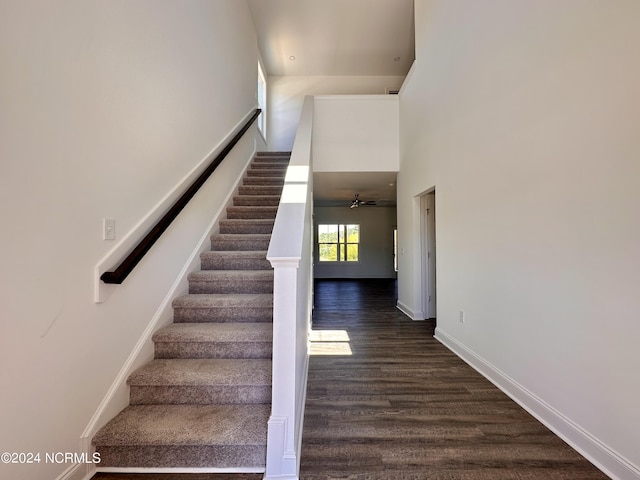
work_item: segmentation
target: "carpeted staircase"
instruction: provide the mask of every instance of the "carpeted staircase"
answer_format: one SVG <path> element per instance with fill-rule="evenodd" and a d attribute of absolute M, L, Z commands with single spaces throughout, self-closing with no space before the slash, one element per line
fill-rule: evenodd
<path fill-rule="evenodd" d="M 273 273 L 266 255 L 290 154 L 281 152 L 256 155 L 231 206 L 227 210 L 227 219 L 220 221 L 220 233 L 211 236 L 211 251 L 201 254 L 201 270 L 189 274 L 189 293 L 174 300 L 174 323 L 154 333 L 155 359 L 132 374 L 127 381 L 130 386 L 130 405 L 94 435 L 93 443 L 101 456 L 99 468 L 204 468 L 254 471 L 265 467 L 267 427 L 271 406 L 271 357 L 272 347 Z"/>

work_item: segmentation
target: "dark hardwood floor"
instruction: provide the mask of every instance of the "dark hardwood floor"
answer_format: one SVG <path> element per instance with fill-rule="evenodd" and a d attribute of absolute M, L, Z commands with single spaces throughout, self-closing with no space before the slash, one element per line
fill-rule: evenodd
<path fill-rule="evenodd" d="M 309 374 L 302 451 L 301 480 L 349 479 L 376 480 L 440 479 L 445 480 L 562 479 L 583 480 L 608 478 L 479 374 L 433 338 L 434 321 L 414 322 L 395 309 L 396 289 L 395 280 L 337 281 L 317 280 L 315 286 L 314 334 Z"/>
<path fill-rule="evenodd" d="M 555 480 L 587 480 L 608 478 L 500 391 L 433 338 L 434 321 L 413 322 L 396 309 L 396 283 L 388 280 L 354 281 L 317 280 L 315 285 L 314 338 L 310 363 L 301 462 L 301 480 L 345 479 L 350 480 Z M 97 474 L 93 480 L 259 480 L 262 474 L 219 475 L 214 474 Z"/>

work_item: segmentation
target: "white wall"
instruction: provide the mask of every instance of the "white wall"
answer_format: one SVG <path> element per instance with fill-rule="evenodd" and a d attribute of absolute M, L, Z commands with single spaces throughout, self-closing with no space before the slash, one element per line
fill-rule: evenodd
<path fill-rule="evenodd" d="M 144 328 L 154 316 L 239 171 L 254 149 L 253 137 L 242 142 L 234 156 L 236 165 L 224 167 L 207 191 L 198 197 L 122 286 L 117 288 L 105 304 L 93 303 L 94 267 L 116 244 L 101 239 L 102 217 L 116 218 L 117 243 L 224 138 L 255 105 L 257 46 L 252 21 L 245 2 L 234 0 L 207 1 L 141 0 L 135 2 L 8 0 L 0 8 L 0 136 L 0 217 L 4 220 L 1 239 L 0 332 L 1 377 L 0 444 L 4 452 L 81 452 L 81 435 Z M 37 465 L 0 465 L 0 478 L 49 480 L 57 477 L 70 465 L 41 463 Z"/>
<path fill-rule="evenodd" d="M 360 171 L 377 172 L 394 172 L 399 170 L 399 104 L 397 95 L 339 95 L 335 96 L 315 96 L 313 150 L 314 172 L 356 172 Z"/>
<path fill-rule="evenodd" d="M 362 207 L 355 209 L 344 207 L 315 207 L 314 212 L 314 241 L 317 246 L 317 224 L 360 224 L 359 262 L 319 262 L 318 257 L 318 248 L 314 248 L 314 278 L 395 278 L 393 251 L 393 233 L 396 226 L 396 209 L 389 207 Z"/>
<path fill-rule="evenodd" d="M 640 2 L 628 0 L 582 0 L 519 2 L 504 0 L 416 0 L 416 62 L 400 95 L 401 166 L 398 182 L 399 241 L 406 254 L 400 258 L 399 298 L 406 305 L 416 307 L 419 300 L 419 238 L 415 232 L 416 197 L 435 185 L 437 201 L 437 336 L 497 381 L 615 478 L 640 478 L 640 383 L 638 379 L 640 324 L 640 270 L 638 204 L 640 185 L 640 61 L 636 47 L 640 44 Z M 465 311 L 466 323 L 458 323 L 459 310 Z"/>
<path fill-rule="evenodd" d="M 268 76 L 268 146 L 271 151 L 290 151 L 292 146 L 305 95 L 345 95 L 384 94 L 389 90 L 399 90 L 404 80 L 405 76 Z"/>

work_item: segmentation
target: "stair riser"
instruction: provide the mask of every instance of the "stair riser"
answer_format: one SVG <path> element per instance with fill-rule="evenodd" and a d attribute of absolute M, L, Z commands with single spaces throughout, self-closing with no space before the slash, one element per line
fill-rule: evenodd
<path fill-rule="evenodd" d="M 227 210 L 227 219 L 275 219 L 277 212 L 277 207 L 248 207 L 229 207 Z"/>
<path fill-rule="evenodd" d="M 280 195 L 283 187 L 278 185 L 274 186 L 252 185 L 250 186 L 243 186 L 239 187 L 239 195 Z"/>
<path fill-rule="evenodd" d="M 221 257 L 213 255 L 207 255 L 207 253 L 217 253 L 215 252 L 206 252 L 201 255 L 201 270 L 269 270 L 272 268 L 270 263 L 266 258 L 266 253 L 264 258 L 244 258 L 240 257 L 232 258 Z"/>
<path fill-rule="evenodd" d="M 280 162 L 284 162 L 289 163 L 290 161 L 290 156 L 284 155 L 271 155 L 267 156 L 263 155 L 258 155 L 253 158 L 253 163 L 260 162 L 269 162 L 273 161 Z"/>
<path fill-rule="evenodd" d="M 174 308 L 174 323 L 200 323 L 213 322 L 217 323 L 232 322 L 273 322 L 273 306 L 270 307 L 232 307 L 210 308 L 194 309 L 196 308 Z"/>
<path fill-rule="evenodd" d="M 269 177 L 280 178 L 284 179 L 286 171 L 281 169 L 273 169 L 256 169 L 248 170 L 245 174 L 249 177 Z"/>
<path fill-rule="evenodd" d="M 233 197 L 233 202 L 234 206 L 279 206 L 280 196 L 274 195 L 267 196 L 249 195 L 237 195 Z"/>
<path fill-rule="evenodd" d="M 227 385 L 217 386 L 139 386 L 131 385 L 130 390 L 130 405 L 139 405 L 178 404 L 206 405 L 221 404 L 262 404 L 269 403 L 271 399 L 271 385 L 249 386 L 231 386 Z"/>
<path fill-rule="evenodd" d="M 100 467 L 170 468 L 215 468 L 224 469 L 248 467 L 264 468 L 266 455 L 266 445 L 218 445 L 183 445 L 158 446 L 152 445 L 128 446 L 100 446 L 99 450 L 101 457 Z"/>
<path fill-rule="evenodd" d="M 275 158 L 273 159 L 258 159 L 253 162 L 250 169 L 258 168 L 257 169 L 263 168 L 274 169 L 288 169 L 288 161 L 280 159 Z"/>
<path fill-rule="evenodd" d="M 211 250 L 218 251 L 241 251 L 268 250 L 270 238 L 252 238 L 250 237 L 233 239 L 235 238 L 222 237 L 214 235 L 211 239 Z M 239 237 L 243 237 L 241 234 Z"/>
<path fill-rule="evenodd" d="M 243 181 L 243 186 L 253 186 L 251 185 L 260 186 L 279 186 L 281 189 L 284 184 L 284 177 L 275 177 L 256 176 L 252 177 L 245 177 Z"/>
<path fill-rule="evenodd" d="M 249 171 L 260 170 L 264 170 L 264 169 L 277 171 L 276 170 L 282 171 L 284 173 L 288 167 L 288 163 L 265 162 L 253 162 Z"/>
<path fill-rule="evenodd" d="M 189 280 L 189 293 L 194 294 L 217 294 L 240 293 L 273 293 L 273 281 L 263 280 L 233 279 L 229 278 L 209 281 L 203 280 Z"/>
<path fill-rule="evenodd" d="M 200 342 L 196 343 L 192 342 L 188 343 L 178 342 L 155 342 L 155 359 L 252 359 L 271 358 L 272 354 L 272 342 L 224 342 L 208 343 Z"/>
<path fill-rule="evenodd" d="M 290 151 L 261 151 L 256 153 L 256 157 L 260 158 L 261 157 L 268 157 L 279 156 L 283 157 L 290 158 L 292 152 Z"/>

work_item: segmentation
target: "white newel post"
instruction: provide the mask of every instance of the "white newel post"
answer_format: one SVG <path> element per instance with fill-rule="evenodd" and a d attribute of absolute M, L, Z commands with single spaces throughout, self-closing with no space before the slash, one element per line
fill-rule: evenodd
<path fill-rule="evenodd" d="M 267 465 L 266 478 L 278 478 L 297 479 L 297 457 L 295 437 L 296 405 L 296 349 L 297 275 L 300 258 L 271 260 L 274 267 L 274 320 L 273 345 L 272 413 L 268 423 L 267 456 Z"/>

